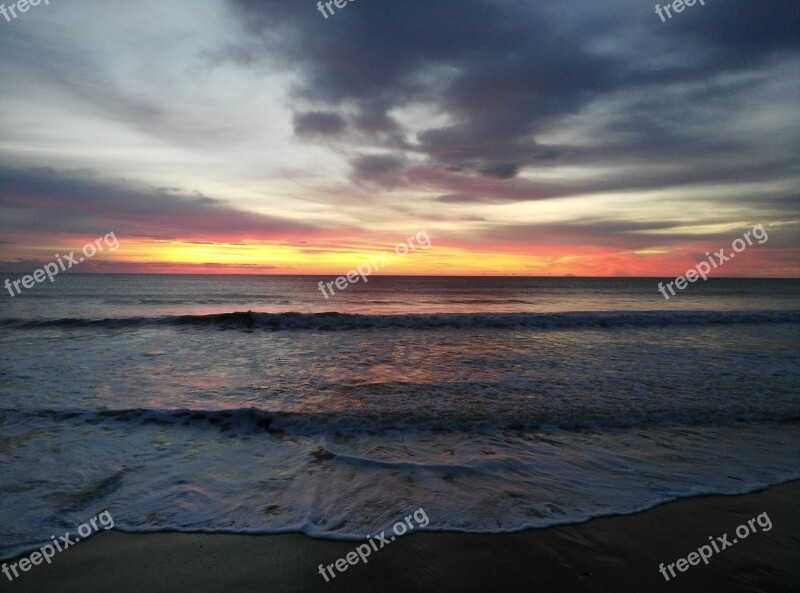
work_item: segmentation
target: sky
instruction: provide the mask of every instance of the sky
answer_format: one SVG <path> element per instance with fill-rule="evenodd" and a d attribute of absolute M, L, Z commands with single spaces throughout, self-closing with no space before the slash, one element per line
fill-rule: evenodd
<path fill-rule="evenodd" d="M 0 23 L 0 270 L 26 272 L 113 231 L 120 246 L 81 263 L 81 272 L 340 274 L 424 231 L 432 246 L 400 258 L 384 273 L 446 275 L 677 276 L 759 224 L 768 232 L 769 241 L 755 244 L 715 273 L 720 276 L 800 277 L 800 4 L 795 0 L 705 0 L 661 21 L 651 0 L 353 0 L 324 17 L 314 0 L 200 0 L 184 1 L 50 0 Z"/>

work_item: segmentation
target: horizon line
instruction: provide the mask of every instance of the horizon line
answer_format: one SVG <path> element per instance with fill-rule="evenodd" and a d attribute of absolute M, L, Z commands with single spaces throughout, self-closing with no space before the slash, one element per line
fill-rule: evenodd
<path fill-rule="evenodd" d="M 513 274 L 452 275 L 444 274 L 374 274 L 370 277 L 405 278 L 505 278 L 552 279 L 674 279 L 674 276 L 641 276 L 637 275 L 625 276 L 598 276 L 562 275 L 527 275 Z M 255 277 L 319 277 L 337 278 L 344 275 L 327 274 L 251 273 L 227 273 L 163 272 L 79 272 L 65 272 L 59 275 L 95 276 L 106 275 L 185 276 L 232 276 Z M 706 280 L 720 279 L 757 280 L 800 280 L 800 276 L 710 276 Z M 29 275 L 33 272 L 22 272 L 0 271 L 1 276 Z"/>

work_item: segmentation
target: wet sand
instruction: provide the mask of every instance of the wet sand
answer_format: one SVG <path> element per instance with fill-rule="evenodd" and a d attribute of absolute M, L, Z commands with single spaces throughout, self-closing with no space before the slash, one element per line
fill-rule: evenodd
<path fill-rule="evenodd" d="M 318 571 L 318 564 L 330 564 L 354 550 L 358 543 L 317 540 L 302 535 L 134 534 L 103 532 L 56 555 L 51 565 L 34 566 L 11 583 L 0 573 L 0 591 L 47 593 L 175 593 L 180 591 L 248 593 L 357 592 L 548 592 L 728 592 L 798 593 L 800 585 L 800 480 L 756 493 L 739 496 L 708 496 L 676 501 L 634 515 L 596 519 L 582 524 L 496 535 L 444 533 L 419 533 L 408 535 L 371 554 L 366 565 L 360 561 L 326 583 Z M 736 528 L 766 511 L 773 528 L 767 532 L 755 523 L 755 533 L 712 556 L 707 564 L 692 565 L 667 582 L 659 571 L 659 563 L 674 563 L 725 532 L 732 543 Z"/>

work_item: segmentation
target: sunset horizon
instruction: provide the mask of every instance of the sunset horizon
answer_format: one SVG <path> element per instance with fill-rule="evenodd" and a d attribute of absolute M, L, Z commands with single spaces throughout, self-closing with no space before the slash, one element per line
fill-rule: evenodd
<path fill-rule="evenodd" d="M 338 275 L 380 254 L 393 252 L 395 244 L 380 242 L 352 245 L 344 241 L 327 243 L 313 248 L 292 243 L 274 244 L 243 242 L 233 244 L 201 241 L 145 241 L 118 236 L 120 247 L 115 253 L 107 252 L 84 262 L 70 273 L 226 274 L 267 275 Z M 446 276 L 649 278 L 678 276 L 707 258 L 709 253 L 719 247 L 729 248 L 721 234 L 715 242 L 685 244 L 671 249 L 668 254 L 638 254 L 630 252 L 564 249 L 561 255 L 519 252 L 518 248 L 481 251 L 441 245 L 431 233 L 432 246 L 429 250 L 413 252 L 392 262 L 391 269 L 374 272 L 381 275 Z M 736 262 L 732 260 L 714 272 L 714 277 L 741 278 L 800 278 L 800 264 L 792 265 L 794 249 L 769 249 L 769 243 L 752 245 Z M 20 257 L 0 262 L 0 271 L 8 273 L 28 273 L 54 259 L 59 253 L 80 252 L 81 246 L 94 240 L 91 235 L 77 234 L 56 243 L 49 237 L 50 246 L 25 247 L 19 250 Z M 740 237 L 742 226 L 727 237 Z M 6 246 L 4 253 L 13 253 L 15 248 Z"/>
<path fill-rule="evenodd" d="M 396 273 L 436 275 L 676 276 L 757 224 L 769 231 L 769 242 L 749 249 L 718 272 L 719 276 L 800 278 L 800 176 L 796 165 L 799 146 L 787 122 L 800 120 L 793 82 L 800 74 L 793 45 L 791 9 L 776 2 L 760 27 L 747 28 L 751 13 L 708 4 L 663 21 L 628 9 L 611 18 L 603 7 L 574 3 L 566 14 L 549 6 L 510 7 L 498 0 L 442 18 L 447 2 L 415 7 L 362 5 L 324 16 L 301 5 L 206 0 L 190 12 L 154 1 L 145 12 L 132 7 L 72 9 L 43 3 L 2 26 L 0 80 L 5 100 L 0 115 L 0 269 L 26 272 L 113 230 L 122 248 L 86 263 L 81 271 L 338 274 L 419 231 L 428 231 L 435 247 L 398 262 Z M 749 30 L 747 57 L 733 51 L 740 30 Z M 128 23 L 126 34 L 112 37 L 104 31 Z M 398 46 L 399 35 L 408 36 L 413 52 Z M 637 43 L 646 43 L 653 52 L 640 53 Z"/>

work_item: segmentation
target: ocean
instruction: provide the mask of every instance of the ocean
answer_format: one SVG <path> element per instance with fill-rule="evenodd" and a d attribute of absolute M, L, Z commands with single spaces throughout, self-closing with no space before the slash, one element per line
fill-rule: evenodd
<path fill-rule="evenodd" d="M 361 540 L 422 507 L 430 520 L 427 531 L 505 532 L 635 512 L 673 499 L 711 493 L 743 493 L 800 477 L 800 280 L 714 279 L 692 285 L 668 301 L 657 290 L 658 279 L 373 277 L 325 299 L 317 284 L 333 278 L 305 276 L 202 276 L 65 274 L 14 297 L 0 297 L 0 557 L 8 558 L 37 547 L 107 509 L 119 529 L 131 532 L 182 531 L 252 533 L 300 532 L 322 538 Z"/>

